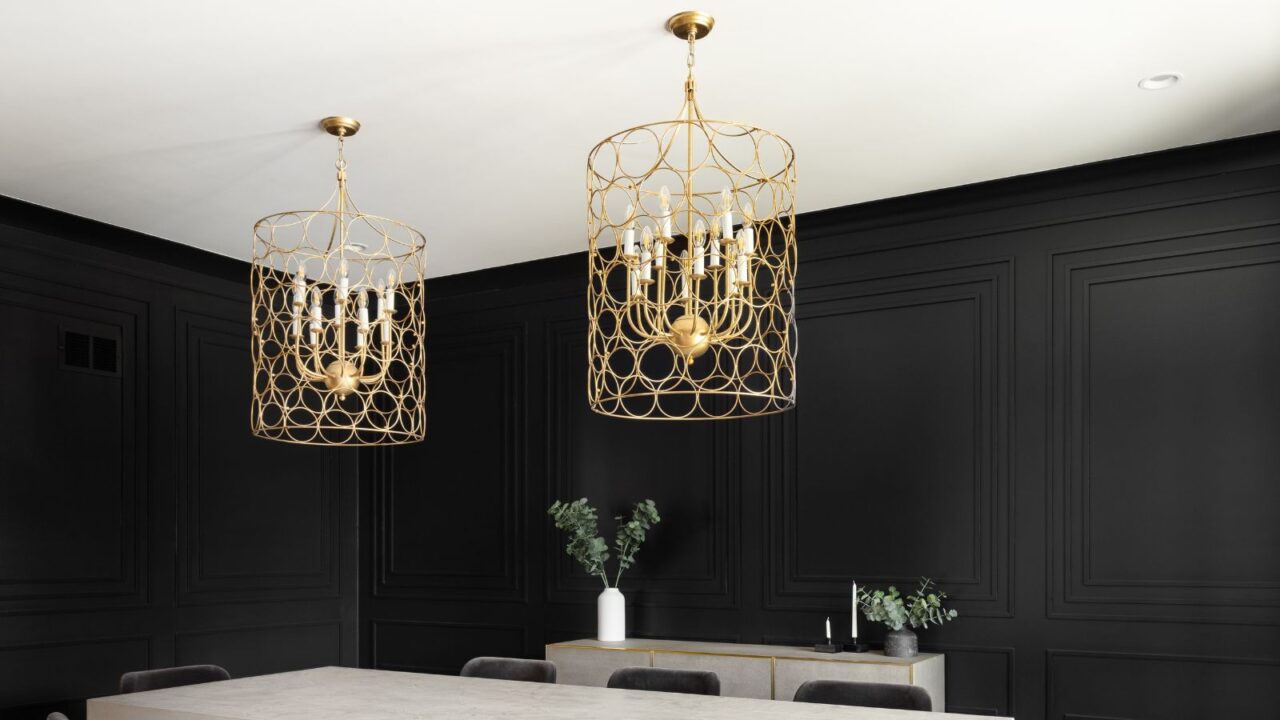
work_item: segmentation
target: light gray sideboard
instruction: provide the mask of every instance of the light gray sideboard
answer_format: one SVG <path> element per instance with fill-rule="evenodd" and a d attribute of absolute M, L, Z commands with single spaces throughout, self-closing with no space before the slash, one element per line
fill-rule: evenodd
<path fill-rule="evenodd" d="M 641 666 L 715 671 L 720 678 L 722 696 L 790 700 L 801 683 L 818 679 L 905 684 L 919 686 L 929 692 L 935 712 L 945 711 L 945 655 L 924 653 L 912 658 L 889 658 L 878 652 L 826 654 L 800 647 L 663 640 L 633 639 L 617 642 L 584 639 L 546 645 L 546 658 L 557 665 L 559 683 L 603 687 L 613 671 L 623 667 Z"/>

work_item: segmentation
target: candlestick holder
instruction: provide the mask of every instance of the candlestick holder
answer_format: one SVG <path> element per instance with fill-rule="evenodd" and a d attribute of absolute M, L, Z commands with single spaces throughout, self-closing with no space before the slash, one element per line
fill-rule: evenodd
<path fill-rule="evenodd" d="M 813 649 L 815 652 L 828 653 L 839 653 L 843 647 L 834 643 L 830 640 L 828 640 L 824 643 L 819 643 L 814 645 Z"/>
<path fill-rule="evenodd" d="M 858 637 L 854 637 L 848 642 L 844 643 L 843 649 L 847 652 L 862 653 L 868 652 L 871 647 L 867 644 L 858 642 Z"/>

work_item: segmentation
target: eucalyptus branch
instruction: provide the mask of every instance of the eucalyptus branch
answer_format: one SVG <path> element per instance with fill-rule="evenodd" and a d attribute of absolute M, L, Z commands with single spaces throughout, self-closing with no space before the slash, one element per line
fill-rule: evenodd
<path fill-rule="evenodd" d="M 914 594 L 903 597 L 895 586 L 890 586 L 887 591 L 859 588 L 858 604 L 867 620 L 884 624 L 891 630 L 900 630 L 907 625 L 913 628 L 927 628 L 930 624 L 939 625 L 956 618 L 958 614 L 956 610 L 943 608 L 943 601 L 948 597 L 945 592 L 934 590 L 933 580 L 921 577 L 920 585 Z"/>
<path fill-rule="evenodd" d="M 580 564 L 588 574 L 599 576 L 606 588 L 611 588 L 605 566 L 610 556 L 605 540 L 599 535 L 596 510 L 588 504 L 586 497 L 569 503 L 555 501 L 548 510 L 557 528 L 568 533 L 570 538 L 566 546 L 566 553 Z M 624 522 L 621 515 L 614 518 L 619 524 L 614 544 L 618 551 L 618 567 L 613 586 L 616 587 L 623 572 L 634 564 L 636 554 L 646 538 L 646 532 L 661 520 L 652 500 L 645 500 L 634 504 L 630 519 Z"/>

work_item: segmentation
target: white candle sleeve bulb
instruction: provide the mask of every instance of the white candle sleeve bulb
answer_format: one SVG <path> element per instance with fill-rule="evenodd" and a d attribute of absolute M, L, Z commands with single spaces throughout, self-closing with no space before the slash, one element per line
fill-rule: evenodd
<path fill-rule="evenodd" d="M 709 265 L 713 267 L 719 267 L 721 263 L 720 231 L 720 227 L 713 224 L 710 231 L 709 252 Z"/>
<path fill-rule="evenodd" d="M 313 345 L 318 343 L 323 319 L 321 301 L 321 295 L 320 290 L 316 289 L 312 291 L 312 304 L 310 310 L 310 341 Z"/>
<path fill-rule="evenodd" d="M 369 318 L 368 297 L 366 293 L 361 291 L 358 296 L 357 304 L 358 306 L 358 324 L 361 330 L 367 331 L 369 324 Z"/>
<path fill-rule="evenodd" d="M 726 296 L 733 296 L 737 294 L 738 289 L 736 281 L 736 274 L 734 265 L 731 263 L 726 270 Z"/>
<path fill-rule="evenodd" d="M 689 282 L 688 275 L 683 269 L 688 266 L 688 255 L 687 251 L 681 251 L 680 262 L 681 271 L 680 276 L 680 295 L 681 299 L 688 299 L 690 295 L 689 292 Z"/>
<path fill-rule="evenodd" d="M 721 234 L 726 238 L 733 237 L 732 195 L 731 191 L 726 187 L 722 192 L 721 221 Z"/>
<path fill-rule="evenodd" d="M 395 281 L 394 272 L 389 272 L 387 276 L 387 286 L 384 292 L 383 305 L 383 311 L 389 319 L 395 310 Z"/>
<path fill-rule="evenodd" d="M 747 282 L 749 278 L 748 269 L 748 256 L 744 253 L 738 253 L 736 257 L 737 271 L 738 280 L 743 283 Z"/>
<path fill-rule="evenodd" d="M 696 276 L 701 276 L 705 274 L 705 248 L 706 228 L 702 220 L 698 220 L 695 225 L 693 233 L 693 259 L 694 267 L 693 274 Z"/>
<path fill-rule="evenodd" d="M 662 186 L 659 193 L 660 203 L 661 226 L 660 228 L 662 237 L 672 237 L 671 222 L 672 212 L 670 206 L 670 192 L 667 186 Z"/>
<path fill-rule="evenodd" d="M 378 322 L 382 317 L 377 307 L 377 302 L 382 298 L 384 291 L 383 284 L 380 280 L 376 285 L 376 290 L 374 294 L 374 303 L 372 315 L 375 319 L 375 331 L 378 326 Z M 390 340 L 389 328 L 382 329 L 382 331 L 387 339 Z"/>
<path fill-rule="evenodd" d="M 646 227 L 642 237 L 640 255 L 641 271 L 641 279 L 648 280 L 652 278 L 652 249 L 654 244 L 654 240 L 649 228 Z"/>
<path fill-rule="evenodd" d="M 741 238 L 740 246 L 743 252 L 750 254 L 754 252 L 755 241 L 754 230 L 752 224 L 752 217 L 753 209 L 750 202 L 743 202 L 743 225 L 739 234 Z"/>
<path fill-rule="evenodd" d="M 623 252 L 624 256 L 631 257 L 635 257 L 635 233 L 634 206 L 629 204 L 627 207 L 627 215 L 628 219 L 625 225 L 623 233 Z"/>
<path fill-rule="evenodd" d="M 304 271 L 300 269 L 294 277 L 294 283 L 293 304 L 300 307 L 306 305 L 306 301 L 307 289 L 305 275 Z"/>
<path fill-rule="evenodd" d="M 338 296 L 335 300 L 335 304 L 339 305 L 347 298 L 349 291 L 348 264 L 344 259 L 340 264 L 340 276 L 338 282 Z"/>
<path fill-rule="evenodd" d="M 666 243 L 661 239 L 655 240 L 654 255 L 654 263 L 659 271 L 665 269 L 666 253 Z"/>

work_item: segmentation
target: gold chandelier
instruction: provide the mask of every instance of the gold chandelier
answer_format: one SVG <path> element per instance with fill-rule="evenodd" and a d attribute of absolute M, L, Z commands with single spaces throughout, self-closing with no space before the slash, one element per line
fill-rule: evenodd
<path fill-rule="evenodd" d="M 361 212 L 348 195 L 344 141 L 361 127 L 351 118 L 329 117 L 320 122 L 324 130 L 338 138 L 337 187 L 322 209 L 279 213 L 264 218 L 255 223 L 251 277 L 254 382 L 250 426 L 254 435 L 280 441 L 318 445 L 390 445 L 421 441 L 425 430 L 424 278 L 426 237 L 406 224 Z"/>
<path fill-rule="evenodd" d="M 589 403 L 596 412 L 625 418 L 685 420 L 760 416 L 794 407 L 796 337 L 794 293 L 797 258 L 794 218 L 796 173 L 794 152 L 788 142 L 774 133 L 741 123 L 705 119 L 697 103 L 693 73 L 695 42 L 712 31 L 714 18 L 699 12 L 682 12 L 668 19 L 667 29 L 688 44 L 684 102 L 676 120 L 646 124 L 617 133 L 597 145 L 589 154 L 587 181 L 589 260 Z"/>

